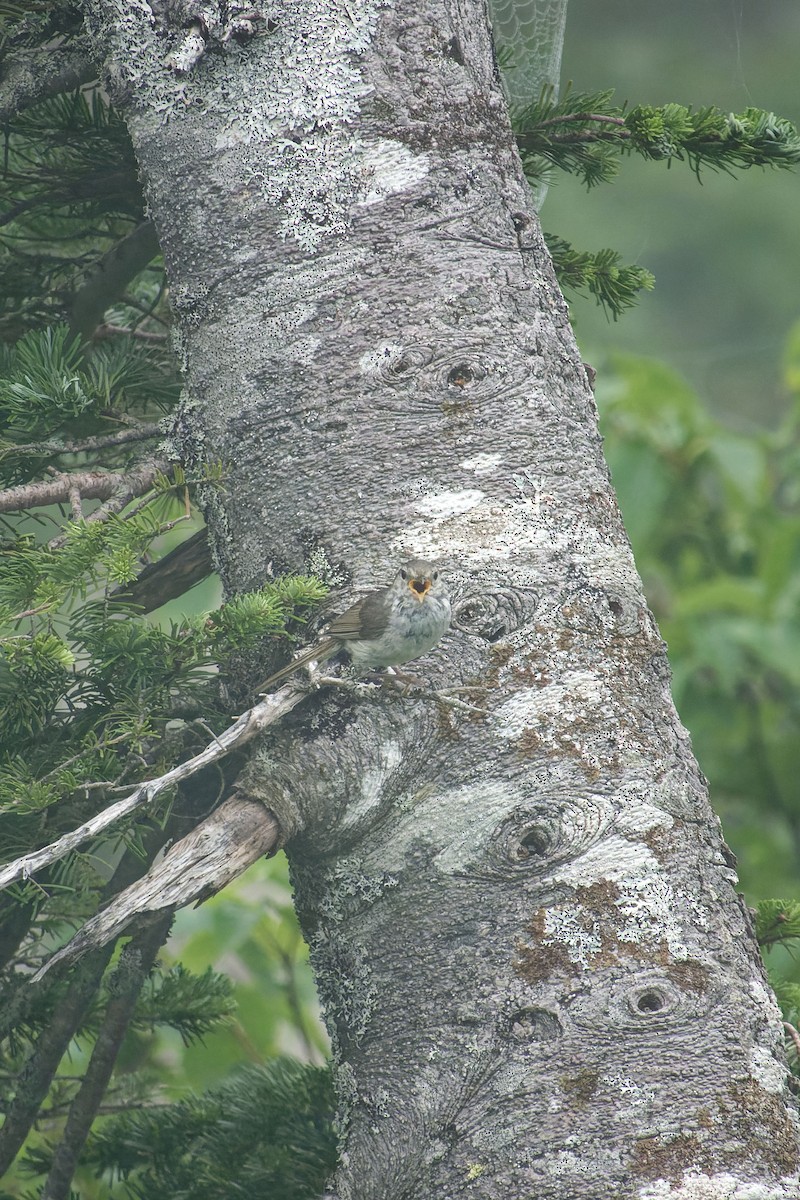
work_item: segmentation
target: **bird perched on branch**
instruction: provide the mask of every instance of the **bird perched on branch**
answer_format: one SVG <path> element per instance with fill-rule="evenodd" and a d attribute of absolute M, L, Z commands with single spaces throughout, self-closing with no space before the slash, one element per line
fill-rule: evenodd
<path fill-rule="evenodd" d="M 325 661 L 341 650 L 345 650 L 358 673 L 402 664 L 420 657 L 436 645 L 449 626 L 451 609 L 448 592 L 437 567 L 423 559 L 411 559 L 400 567 L 391 585 L 368 593 L 327 625 L 319 641 L 265 681 L 257 691 L 262 692 L 268 687 L 286 678 L 308 663 Z"/>

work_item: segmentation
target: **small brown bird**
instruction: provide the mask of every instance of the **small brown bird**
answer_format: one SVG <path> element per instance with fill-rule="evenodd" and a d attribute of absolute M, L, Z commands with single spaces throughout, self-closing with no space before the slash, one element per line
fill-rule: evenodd
<path fill-rule="evenodd" d="M 411 559 L 401 566 L 391 585 L 369 593 L 328 624 L 319 641 L 265 681 L 257 691 L 262 692 L 268 687 L 286 678 L 308 663 L 325 661 L 342 649 L 348 653 L 352 664 L 359 673 L 408 662 L 420 657 L 436 645 L 449 626 L 451 607 L 448 593 L 438 568 L 425 560 Z"/>

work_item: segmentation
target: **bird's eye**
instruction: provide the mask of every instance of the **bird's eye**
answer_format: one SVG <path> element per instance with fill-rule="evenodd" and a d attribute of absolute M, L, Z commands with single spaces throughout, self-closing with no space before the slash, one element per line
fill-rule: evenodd
<path fill-rule="evenodd" d="M 404 581 L 408 579 L 408 575 L 405 569 L 401 569 L 400 573 L 401 577 Z"/>
<path fill-rule="evenodd" d="M 439 571 L 434 571 L 432 574 L 432 580 L 434 581 L 438 580 L 439 575 Z"/>

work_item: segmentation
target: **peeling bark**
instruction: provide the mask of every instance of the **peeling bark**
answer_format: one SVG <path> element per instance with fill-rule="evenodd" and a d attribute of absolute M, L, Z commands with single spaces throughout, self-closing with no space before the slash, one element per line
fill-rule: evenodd
<path fill-rule="evenodd" d="M 345 583 L 340 600 L 385 581 L 406 552 L 442 559 L 456 600 L 453 631 L 417 669 L 433 685 L 485 687 L 485 716 L 331 693 L 314 696 L 258 748 L 243 784 L 296 833 L 288 847 L 298 903 L 335 1048 L 343 1152 L 329 1200 L 536 1196 L 538 1200 L 798 1195 L 798 1129 L 781 1050 L 782 1029 L 705 787 L 670 699 L 666 651 L 647 608 L 602 457 L 594 404 L 520 167 L 496 73 L 484 7 L 476 0 L 275 4 L 269 32 L 202 56 L 182 79 L 168 65 L 184 34 L 142 5 L 85 0 L 108 86 L 126 113 L 170 277 L 189 397 L 175 426 L 172 449 L 189 464 L 224 461 L 227 487 L 208 497 L 207 520 L 227 592 L 251 588 L 278 570 L 326 561 Z"/>

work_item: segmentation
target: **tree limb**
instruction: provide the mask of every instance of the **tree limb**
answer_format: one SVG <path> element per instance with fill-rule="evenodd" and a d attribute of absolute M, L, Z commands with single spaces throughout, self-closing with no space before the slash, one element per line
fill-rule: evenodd
<path fill-rule="evenodd" d="M 88 452 L 109 448 L 135 441 L 146 440 L 162 436 L 163 432 L 157 423 L 144 423 L 139 426 L 135 426 L 111 433 L 93 436 L 78 440 L 46 440 L 21 444 L 7 443 L 0 447 L 0 458 L 11 455 L 50 456 Z"/>
<path fill-rule="evenodd" d="M 156 562 L 147 565 L 131 583 L 114 590 L 111 599 L 131 602 L 139 606 L 142 613 L 151 612 L 184 593 L 211 574 L 213 569 L 208 541 L 208 529 L 204 527 Z"/>
<path fill-rule="evenodd" d="M 150 262 L 159 252 L 159 244 L 152 221 L 144 221 L 102 256 L 73 298 L 69 313 L 70 333 L 88 339 L 100 323 L 107 309 L 123 295 L 127 286 Z"/>
<path fill-rule="evenodd" d="M 162 459 L 148 459 L 123 472 L 107 472 L 91 471 L 59 474 L 53 478 L 16 486 L 0 493 L 0 512 L 10 512 L 69 501 L 71 492 L 76 489 L 82 499 L 113 499 L 123 501 L 122 506 L 135 496 L 140 495 L 152 486 L 158 474 L 167 474 L 170 469 L 169 461 Z"/>
<path fill-rule="evenodd" d="M 50 845 L 16 859 L 0 870 L 0 890 L 20 879 L 25 879 L 47 865 L 62 858 L 88 840 L 139 808 L 153 802 L 161 793 L 248 742 L 258 733 L 277 722 L 305 698 L 307 691 L 293 686 L 286 686 L 249 709 L 198 754 L 159 777 L 141 784 L 129 795 L 111 805 L 76 829 L 66 834 Z"/>
<path fill-rule="evenodd" d="M 113 899 L 109 905 L 87 921 L 70 941 L 52 956 L 31 982 L 38 982 L 56 965 L 68 966 L 95 948 L 108 943 L 120 935 L 136 917 L 173 911 L 194 901 L 201 902 L 222 889 L 259 858 L 276 850 L 280 842 L 281 830 L 276 816 L 259 801 L 236 794 L 227 800 L 203 822 L 177 843 L 143 877 Z"/>
<path fill-rule="evenodd" d="M 84 1078 L 70 1108 L 59 1145 L 56 1149 L 42 1195 L 42 1200 L 68 1200 L 71 1184 L 81 1152 L 110 1080 L 123 1039 L 127 1031 L 142 987 L 147 978 L 159 949 L 168 934 L 173 915 L 171 910 L 156 924 L 139 932 L 123 950 L 119 964 L 110 982 L 110 997 Z"/>
<path fill-rule="evenodd" d="M 68 44 L 44 49 L 28 49 L 9 58 L 0 87 L 0 121 L 7 122 L 20 112 L 52 96 L 73 90 L 97 78 L 97 70 L 89 53 L 88 39 L 78 38 Z"/>

